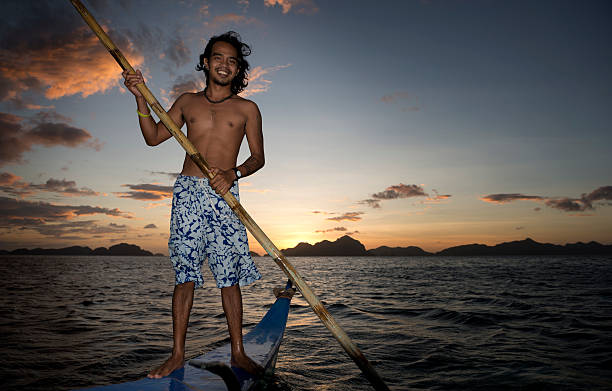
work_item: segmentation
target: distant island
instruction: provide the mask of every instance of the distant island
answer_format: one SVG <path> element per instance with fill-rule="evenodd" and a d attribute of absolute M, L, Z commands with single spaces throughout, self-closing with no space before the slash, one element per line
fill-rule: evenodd
<path fill-rule="evenodd" d="M 444 256 L 471 256 L 524 255 L 612 255 L 612 245 L 604 245 L 594 241 L 587 243 L 578 242 L 561 245 L 537 242 L 529 238 L 519 241 L 505 242 L 492 246 L 481 244 L 468 244 L 451 247 L 435 253 L 427 252 L 416 246 L 398 247 L 381 246 L 367 251 L 362 243 L 348 235 L 344 235 L 334 241 L 324 240 L 313 245 L 303 242 L 292 248 L 282 250 L 283 254 L 287 256 L 429 256 L 437 255 Z M 129 256 L 164 256 L 163 254 L 150 252 L 132 244 L 121 243 L 108 248 L 100 247 L 92 250 L 90 247 L 74 246 L 56 249 L 48 249 L 38 248 L 32 249 L 0 250 L 0 255 L 78 255 Z M 261 256 L 251 250 L 251 256 Z"/>
<path fill-rule="evenodd" d="M 107 248 L 103 247 L 99 247 L 92 250 L 90 247 L 74 246 L 56 249 L 45 249 L 41 248 L 29 249 L 22 248 L 11 251 L 0 250 L 0 255 L 77 255 L 86 256 L 88 255 L 95 256 L 99 255 L 104 256 L 161 256 L 164 254 L 154 253 L 143 249 L 136 245 L 124 243 L 121 243 Z"/>
<path fill-rule="evenodd" d="M 325 240 L 312 245 L 303 242 L 292 248 L 281 250 L 287 256 L 429 256 L 433 255 L 452 256 L 510 255 L 579 255 L 592 254 L 596 255 L 607 254 L 612 254 L 612 245 L 605 245 L 592 241 L 588 243 L 579 242 L 571 244 L 559 245 L 543 243 L 539 243 L 529 238 L 518 241 L 506 242 L 492 246 L 481 244 L 470 244 L 451 247 L 435 253 L 427 252 L 418 247 L 413 246 L 405 247 L 392 247 L 382 246 L 374 249 L 366 250 L 363 244 L 349 236 L 345 235 L 332 242 Z"/>

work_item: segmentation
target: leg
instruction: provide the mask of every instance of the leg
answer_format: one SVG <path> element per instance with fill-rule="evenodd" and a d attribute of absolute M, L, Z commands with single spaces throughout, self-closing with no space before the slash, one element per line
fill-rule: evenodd
<path fill-rule="evenodd" d="M 231 364 L 241 368 L 252 374 L 261 375 L 265 371 L 261 366 L 251 360 L 246 354 L 243 347 L 242 324 L 242 300 L 240 288 L 238 284 L 232 286 L 221 288 L 222 304 L 226 316 L 231 342 Z"/>
<path fill-rule="evenodd" d="M 193 301 L 195 282 L 188 282 L 176 285 L 174 289 L 172 304 L 173 326 L 173 349 L 171 357 L 159 367 L 149 373 L 147 377 L 154 378 L 160 378 L 168 375 L 176 369 L 180 368 L 184 365 L 185 347 L 185 341 L 190 312 L 192 307 Z"/>

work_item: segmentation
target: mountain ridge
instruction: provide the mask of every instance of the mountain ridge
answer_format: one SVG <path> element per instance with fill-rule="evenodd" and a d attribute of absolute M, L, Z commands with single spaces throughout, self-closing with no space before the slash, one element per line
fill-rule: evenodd
<path fill-rule="evenodd" d="M 305 242 L 300 243 L 294 247 L 281 250 L 287 256 L 431 256 L 435 255 L 448 256 L 523 255 L 597 255 L 612 254 L 612 245 L 606 245 L 593 241 L 587 243 L 579 242 L 562 245 L 547 243 L 540 243 L 528 237 L 522 240 L 503 242 L 492 246 L 483 244 L 473 243 L 450 247 L 434 253 L 426 251 L 416 246 L 396 247 L 382 246 L 367 250 L 361 242 L 345 234 L 334 241 L 324 240 L 313 245 Z M 141 256 L 164 256 L 163 254 L 155 253 L 145 250 L 136 245 L 125 243 L 121 243 L 108 248 L 100 247 L 93 249 L 86 246 L 72 246 L 56 249 L 37 248 L 33 249 L 22 248 L 10 251 L 6 250 L 0 250 L 0 255 L 62 255 Z M 260 256 L 256 252 L 250 252 L 254 256 Z"/>
<path fill-rule="evenodd" d="M 149 251 L 143 249 L 136 245 L 125 243 L 119 243 L 108 248 L 100 247 L 93 249 L 86 246 L 71 246 L 62 248 L 54 249 L 37 248 L 31 249 L 22 248 L 10 251 L 6 250 L 0 250 L 0 255 L 82 255 L 105 256 L 159 256 L 163 254 L 155 254 Z"/>
<path fill-rule="evenodd" d="M 612 254 L 612 245 L 604 245 L 594 241 L 586 243 L 578 242 L 561 245 L 537 242 L 530 238 L 522 240 L 500 243 L 492 246 L 475 243 L 450 247 L 434 253 L 428 252 L 416 246 L 398 247 L 381 246 L 367 251 L 359 241 L 345 235 L 332 242 L 325 240 L 313 245 L 303 242 L 292 248 L 281 250 L 286 256 L 351 256 L 355 255 L 368 256 L 429 256 L 433 255 L 454 256 L 503 255 L 567 255 L 590 254 Z M 342 246 L 350 246 L 346 250 Z M 361 247 L 364 251 L 358 251 Z"/>

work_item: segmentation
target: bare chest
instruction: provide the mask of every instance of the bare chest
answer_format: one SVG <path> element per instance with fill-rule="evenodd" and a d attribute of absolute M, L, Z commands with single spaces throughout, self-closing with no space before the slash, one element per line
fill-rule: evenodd
<path fill-rule="evenodd" d="M 241 140 L 244 132 L 246 121 L 246 117 L 235 105 L 228 102 L 221 104 L 208 104 L 204 102 L 197 102 L 184 108 L 183 113 L 184 119 L 187 126 L 188 134 L 190 139 L 211 138 L 219 139 L 222 141 L 231 142 L 237 140 Z"/>

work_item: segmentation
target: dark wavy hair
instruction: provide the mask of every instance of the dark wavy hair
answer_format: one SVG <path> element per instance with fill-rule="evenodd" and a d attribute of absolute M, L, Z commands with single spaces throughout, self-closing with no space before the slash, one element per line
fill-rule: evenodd
<path fill-rule="evenodd" d="M 203 71 L 206 77 L 206 84 L 208 87 L 209 79 L 209 71 L 204 65 L 204 59 L 210 59 L 212 52 L 213 45 L 217 42 L 225 42 L 230 44 L 236 49 L 238 58 L 238 72 L 231 83 L 231 90 L 233 94 L 237 94 L 243 91 L 248 86 L 248 73 L 250 66 L 245 57 L 251 54 L 251 50 L 250 46 L 242 42 L 239 34 L 233 31 L 229 31 L 217 36 L 213 36 L 208 42 L 205 48 L 204 53 L 200 55 L 200 60 L 196 67 L 196 71 Z"/>

